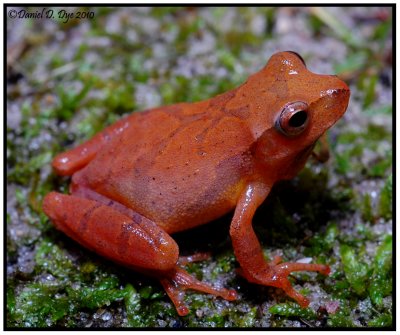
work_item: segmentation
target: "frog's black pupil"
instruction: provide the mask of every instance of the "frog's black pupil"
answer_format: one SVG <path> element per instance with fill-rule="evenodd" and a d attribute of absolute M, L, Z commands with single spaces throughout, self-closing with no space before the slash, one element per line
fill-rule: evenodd
<path fill-rule="evenodd" d="M 301 127 L 306 122 L 307 118 L 307 113 L 304 111 L 299 111 L 292 116 L 289 121 L 289 126 L 294 127 L 294 128 Z"/>

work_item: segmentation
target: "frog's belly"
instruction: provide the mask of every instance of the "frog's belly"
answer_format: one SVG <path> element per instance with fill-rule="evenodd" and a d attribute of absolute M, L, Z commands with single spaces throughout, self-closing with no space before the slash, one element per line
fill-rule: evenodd
<path fill-rule="evenodd" d="M 237 158 L 228 160 L 217 168 L 204 166 L 200 169 L 187 169 L 182 173 L 164 174 L 160 177 L 155 173 L 134 175 L 132 171 L 123 177 L 112 178 L 106 187 L 99 192 L 118 201 L 155 222 L 169 233 L 185 230 L 211 221 L 231 211 L 235 206 L 244 186 L 245 175 L 243 170 L 234 168 L 238 164 Z"/>
<path fill-rule="evenodd" d="M 166 196 L 162 199 L 158 198 L 156 204 L 153 200 L 137 203 L 141 208 L 137 210 L 143 210 L 144 215 L 154 221 L 166 231 L 171 233 L 189 229 L 193 227 L 207 223 L 226 214 L 234 209 L 243 187 L 241 183 L 229 187 L 224 190 L 220 189 L 218 185 L 207 190 L 196 197 L 181 195 L 178 201 L 168 201 L 169 196 L 167 191 Z"/>
<path fill-rule="evenodd" d="M 188 165 L 177 160 L 171 166 L 154 161 L 150 162 L 145 159 L 136 161 L 131 166 L 118 161 L 106 171 L 101 169 L 101 164 L 90 164 L 77 174 L 75 180 L 94 191 L 120 203 L 155 222 L 169 233 L 185 230 L 206 223 L 223 215 L 233 210 L 244 187 L 247 176 L 251 175 L 251 159 L 245 152 L 222 160 L 214 159 L 199 161 L 191 160 Z"/>

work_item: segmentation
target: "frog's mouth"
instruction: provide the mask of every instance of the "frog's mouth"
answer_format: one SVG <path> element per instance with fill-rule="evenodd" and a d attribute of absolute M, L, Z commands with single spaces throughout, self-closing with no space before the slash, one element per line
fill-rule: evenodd
<path fill-rule="evenodd" d="M 297 153 L 292 162 L 285 172 L 284 177 L 281 179 L 290 179 L 294 178 L 301 169 L 303 169 L 306 163 L 308 158 L 312 153 L 316 142 L 315 142 L 310 145 L 304 148 L 304 149 Z"/>
<path fill-rule="evenodd" d="M 308 146 L 299 153 L 295 158 L 297 162 L 306 161 L 308 158 L 314 151 L 313 151 L 317 141 L 315 141 L 315 142 Z"/>
<path fill-rule="evenodd" d="M 309 157 L 313 152 L 316 142 L 316 141 L 310 145 L 306 147 L 301 151 L 297 154 L 294 160 L 294 166 L 298 167 L 298 170 L 301 170 L 304 166 L 306 164 L 307 160 Z"/>

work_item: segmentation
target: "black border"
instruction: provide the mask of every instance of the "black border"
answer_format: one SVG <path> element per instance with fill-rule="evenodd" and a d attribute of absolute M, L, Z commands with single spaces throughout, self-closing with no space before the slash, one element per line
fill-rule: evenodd
<path fill-rule="evenodd" d="M 396 54 L 396 3 L 339 3 L 335 4 L 313 3 L 249 3 L 245 4 L 241 3 L 226 4 L 222 3 L 142 3 L 135 4 L 119 3 L 112 4 L 79 3 L 3 3 L 3 92 L 4 96 L 3 105 L 3 121 L 4 125 L 3 130 L 3 186 L 3 204 L 4 208 L 3 215 L 3 238 L 4 242 L 3 247 L 3 295 L 4 299 L 3 304 L 3 331 L 36 331 L 40 330 L 55 331 L 79 331 L 83 330 L 90 331 L 127 331 L 131 330 L 144 331 L 183 331 L 192 330 L 221 331 L 225 330 L 232 331 L 263 331 L 267 330 L 274 331 L 337 331 L 341 330 L 350 331 L 380 331 L 384 330 L 395 331 L 396 327 L 396 238 L 396 155 Z M 183 7 L 187 6 L 204 7 L 257 7 L 268 6 L 275 7 L 279 6 L 284 7 L 303 7 L 307 6 L 322 7 L 391 7 L 393 15 L 392 24 L 393 67 L 392 70 L 393 84 L 392 95 L 392 125 L 393 135 L 392 139 L 393 157 L 393 168 L 392 211 L 393 215 L 392 222 L 392 230 L 395 241 L 392 245 L 393 261 L 393 281 L 394 285 L 392 294 L 393 298 L 393 319 L 392 327 L 383 327 L 325 328 L 235 328 L 181 328 L 177 329 L 167 328 L 134 328 L 130 327 L 116 328 L 80 328 L 45 327 L 41 328 L 21 327 L 9 327 L 6 325 L 7 311 L 7 297 L 6 293 L 7 289 L 7 266 L 6 255 L 7 251 L 6 212 L 7 177 L 6 168 L 6 134 L 5 127 L 7 123 L 7 21 L 7 9 L 11 7 L 26 7 L 32 7 L 120 7 Z"/>

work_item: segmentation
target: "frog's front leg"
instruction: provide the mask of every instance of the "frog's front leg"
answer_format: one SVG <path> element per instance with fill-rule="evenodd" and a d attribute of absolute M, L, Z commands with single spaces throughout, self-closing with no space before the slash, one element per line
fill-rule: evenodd
<path fill-rule="evenodd" d="M 155 223 L 135 212 L 130 216 L 131 210 L 124 212 L 115 209 L 122 205 L 115 206 L 115 202 L 108 200 L 109 204 L 104 204 L 105 197 L 98 196 L 99 201 L 83 198 L 78 196 L 61 194 L 56 192 L 51 192 L 44 198 L 43 209 L 56 226 L 60 230 L 84 246 L 116 262 L 144 273 L 159 278 L 180 315 L 186 315 L 189 311 L 183 301 L 183 290 L 191 289 L 222 297 L 228 300 L 234 300 L 236 296 L 236 291 L 222 288 L 215 288 L 205 283 L 199 281 L 180 267 L 178 259 L 179 253 L 178 246 L 172 238 Z"/>
<path fill-rule="evenodd" d="M 252 219 L 257 207 L 265 200 L 271 188 L 261 183 L 254 182 L 249 184 L 245 189 L 238 202 L 230 228 L 230 233 L 236 258 L 241 265 L 240 272 L 248 281 L 262 285 L 278 287 L 282 289 L 303 307 L 307 307 L 309 303 L 308 299 L 293 289 L 293 288 L 287 277 L 291 272 L 300 271 L 315 271 L 325 275 L 329 274 L 330 270 L 329 266 L 318 264 L 290 263 L 286 262 L 281 264 L 281 257 L 276 257 L 273 261 L 268 263 L 264 258 L 261 247 L 252 227 Z"/>

